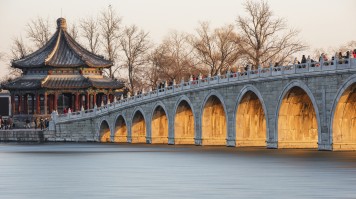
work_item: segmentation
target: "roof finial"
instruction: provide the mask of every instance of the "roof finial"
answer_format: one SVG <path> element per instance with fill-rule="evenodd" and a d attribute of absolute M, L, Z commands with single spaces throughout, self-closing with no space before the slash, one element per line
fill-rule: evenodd
<path fill-rule="evenodd" d="M 66 19 L 62 18 L 58 18 L 57 21 L 57 29 L 61 29 L 65 31 L 66 31 L 67 28 Z"/>

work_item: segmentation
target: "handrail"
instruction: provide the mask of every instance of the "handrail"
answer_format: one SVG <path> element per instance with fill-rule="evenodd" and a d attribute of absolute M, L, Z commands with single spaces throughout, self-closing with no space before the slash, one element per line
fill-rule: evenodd
<path fill-rule="evenodd" d="M 272 67 L 266 68 L 260 68 L 256 70 L 250 70 L 242 72 L 220 74 L 215 76 L 198 79 L 180 83 L 150 91 L 146 93 L 142 93 L 131 97 L 122 99 L 100 107 L 96 107 L 83 111 L 74 112 L 58 115 L 56 112 L 52 113 L 52 120 L 56 122 L 64 122 L 70 120 L 89 117 L 104 113 L 114 109 L 132 104 L 142 100 L 158 98 L 166 95 L 183 91 L 187 91 L 201 87 L 205 87 L 208 85 L 215 85 L 233 81 L 244 81 L 254 79 L 278 76 L 284 76 L 314 72 L 337 70 L 356 69 L 356 58 L 350 58 L 348 59 L 344 58 L 339 60 L 335 59 L 330 61 L 310 62 L 285 66 Z"/>

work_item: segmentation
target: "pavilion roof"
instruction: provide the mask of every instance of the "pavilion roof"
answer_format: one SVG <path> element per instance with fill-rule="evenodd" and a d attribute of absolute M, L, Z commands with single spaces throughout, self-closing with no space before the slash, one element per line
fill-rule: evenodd
<path fill-rule="evenodd" d="M 80 75 L 53 75 L 45 76 L 29 75 L 25 75 L 3 85 L 2 84 L 2 88 L 10 90 L 24 90 L 47 89 L 86 89 L 90 88 L 103 89 L 120 89 L 124 87 L 124 85 L 122 82 L 101 76 L 87 77 Z"/>
<path fill-rule="evenodd" d="M 58 89 L 64 89 L 71 88 L 69 89 L 82 88 L 87 88 L 91 86 L 90 83 L 87 78 L 84 77 L 80 75 L 75 75 L 65 76 L 61 75 L 55 76 L 51 75 L 53 76 L 49 76 L 43 81 L 42 86 L 43 88 Z"/>
<path fill-rule="evenodd" d="M 54 76 L 56 75 L 51 75 L 42 82 L 42 86 L 43 88 L 54 89 L 72 89 L 81 88 L 85 89 L 87 88 L 108 89 L 120 89 L 124 87 L 124 84 L 118 81 L 100 76 L 95 78 L 91 77 L 85 77 L 81 75 L 68 75 L 66 76 L 62 75 Z"/>
<path fill-rule="evenodd" d="M 57 21 L 57 30 L 50 40 L 41 48 L 29 55 L 17 60 L 12 61 L 12 66 L 17 68 L 21 68 L 52 67 L 68 68 L 77 67 L 103 68 L 107 68 L 113 65 L 113 62 L 105 59 L 101 56 L 96 55 L 90 52 L 84 48 L 79 44 L 67 33 L 66 28 L 67 30 L 66 20 L 63 18 L 59 18 Z"/>
<path fill-rule="evenodd" d="M 40 89 L 42 80 L 46 77 L 43 76 L 23 76 L 6 83 L 2 85 L 2 88 L 9 90 L 29 90 Z"/>

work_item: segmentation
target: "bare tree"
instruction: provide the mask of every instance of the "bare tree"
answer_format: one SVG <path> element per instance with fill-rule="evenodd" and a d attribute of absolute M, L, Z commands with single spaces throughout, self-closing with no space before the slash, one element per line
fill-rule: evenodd
<path fill-rule="evenodd" d="M 22 38 L 23 37 L 18 37 L 13 39 L 13 43 L 11 47 L 11 59 L 14 60 L 20 59 L 23 58 L 30 53 L 30 51 L 29 47 L 26 46 Z"/>
<path fill-rule="evenodd" d="M 21 36 L 13 39 L 13 41 L 10 51 L 11 49 L 11 54 L 7 55 L 10 60 L 15 60 L 23 58 L 29 54 L 31 53 L 31 52 L 30 48 L 26 46 Z M 9 61 L 9 65 L 7 67 L 9 73 L 3 81 L 5 82 L 14 78 L 19 77 L 22 73 L 22 71 L 20 69 L 12 67 L 11 63 Z M 6 57 L 4 53 L 3 58 L 4 60 Z"/>
<path fill-rule="evenodd" d="M 88 44 L 87 45 L 92 53 L 97 54 L 99 50 L 99 40 L 100 34 L 99 29 L 99 25 L 97 20 L 91 17 L 92 18 L 82 19 L 80 22 L 80 26 L 82 34 L 82 35 Z"/>
<path fill-rule="evenodd" d="M 196 30 L 197 34 L 196 36 L 192 35 L 190 38 L 190 42 L 194 49 L 196 57 L 202 65 L 209 67 L 209 71 L 211 75 L 217 75 L 218 71 L 222 71 L 226 70 L 235 63 L 239 57 L 238 41 L 239 39 L 236 33 L 235 33 L 233 25 L 229 25 L 219 28 L 218 28 L 213 31 L 210 30 L 210 26 L 208 22 L 202 22 Z"/>
<path fill-rule="evenodd" d="M 244 4 L 245 11 L 247 12 L 247 17 L 238 16 L 237 21 L 237 25 L 239 29 L 239 35 L 242 40 L 238 43 L 248 62 L 255 67 L 260 66 L 265 66 L 272 62 L 276 62 L 282 64 L 287 57 L 297 52 L 305 50 L 307 46 L 297 39 L 299 31 L 287 28 L 286 21 L 281 18 L 275 18 L 272 11 L 269 6 L 268 3 L 262 0 L 258 2 L 247 0 Z"/>
<path fill-rule="evenodd" d="M 121 19 L 118 15 L 117 11 L 110 6 L 109 6 L 107 10 L 101 12 L 101 16 L 99 18 L 99 25 L 101 29 L 101 41 L 103 45 L 103 51 L 105 55 L 110 61 L 114 62 L 114 66 L 110 67 L 108 71 L 104 71 L 110 78 L 114 78 L 114 73 L 120 69 L 120 64 L 119 66 L 118 62 L 120 46 L 119 38 L 120 40 Z"/>
<path fill-rule="evenodd" d="M 21 36 L 13 39 L 13 43 L 10 50 L 11 52 L 10 58 L 14 60 L 14 59 L 20 59 L 31 53 L 33 47 L 34 48 L 40 48 L 46 44 L 49 40 L 51 38 L 52 34 L 50 30 L 52 26 L 50 24 L 48 19 L 45 19 L 41 17 L 37 17 L 36 19 L 32 19 L 28 24 L 27 22 L 27 27 L 26 31 L 27 33 L 26 37 L 30 40 L 30 42 L 24 41 L 22 37 Z"/>
<path fill-rule="evenodd" d="M 77 27 L 76 23 L 71 23 L 71 25 L 69 27 L 67 31 L 71 37 L 75 40 L 78 40 L 79 38 L 79 31 Z"/>
<path fill-rule="evenodd" d="M 39 48 L 43 46 L 48 42 L 52 35 L 51 28 L 48 18 L 46 19 L 45 19 L 41 17 L 37 17 L 36 19 L 32 19 L 27 25 L 27 36 L 34 44 L 37 48 Z"/>
<path fill-rule="evenodd" d="M 172 32 L 164 39 L 162 43 L 158 48 L 162 49 L 162 55 L 159 70 L 160 77 L 168 81 L 179 80 L 185 77 L 189 77 L 193 73 L 199 73 L 199 69 L 197 67 L 194 61 L 193 49 L 189 44 L 188 40 L 188 36 L 184 33 L 180 33 L 176 31 Z"/>
<path fill-rule="evenodd" d="M 142 87 L 142 77 L 144 76 L 142 67 L 147 63 L 147 53 L 151 46 L 150 43 L 148 33 L 140 30 L 137 26 L 133 25 L 131 26 L 125 27 L 120 42 L 121 49 L 124 55 L 123 61 L 123 67 L 127 69 L 128 75 L 128 86 L 131 93 L 135 92 L 137 87 Z"/>
<path fill-rule="evenodd" d="M 14 78 L 19 76 L 20 75 L 21 75 L 20 71 L 15 69 L 11 67 L 9 66 L 11 65 L 7 65 L 7 68 L 9 72 L 8 74 L 0 79 L 0 91 L 1 89 L 1 85 L 13 79 Z M 6 62 L 7 58 L 7 54 L 3 52 L 0 52 L 0 63 L 2 62 Z"/>
<path fill-rule="evenodd" d="M 170 61 L 166 54 L 166 50 L 161 46 L 157 46 L 148 56 L 148 58 L 149 64 L 147 68 L 145 68 L 147 80 L 148 82 L 148 86 L 155 88 L 158 84 L 161 81 L 165 81 L 165 76 L 161 74 L 161 68 L 167 67 L 165 65 L 170 64 Z"/>

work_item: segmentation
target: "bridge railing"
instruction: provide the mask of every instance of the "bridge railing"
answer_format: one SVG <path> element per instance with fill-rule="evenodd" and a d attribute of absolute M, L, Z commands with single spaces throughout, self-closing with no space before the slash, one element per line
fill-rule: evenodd
<path fill-rule="evenodd" d="M 338 70 L 356 69 L 356 58 L 340 59 L 336 59 L 328 61 L 321 60 L 320 62 L 312 62 L 308 61 L 307 63 L 298 64 L 283 66 L 264 68 L 259 68 L 255 70 L 250 70 L 241 72 L 221 74 L 214 76 L 210 76 L 203 78 L 199 78 L 196 80 L 192 80 L 185 82 L 183 81 L 177 84 L 173 83 L 173 85 L 155 89 L 146 93 L 143 93 L 116 101 L 116 100 L 112 103 L 97 107 L 96 106 L 92 109 L 58 115 L 56 112 L 52 113 L 52 119 L 56 122 L 63 122 L 75 119 L 90 117 L 106 113 L 111 110 L 139 102 L 145 100 L 157 98 L 165 95 L 191 90 L 196 88 L 205 87 L 218 84 L 221 84 L 233 81 L 248 81 L 252 79 L 265 78 L 277 76 L 283 76 L 307 73 Z"/>

